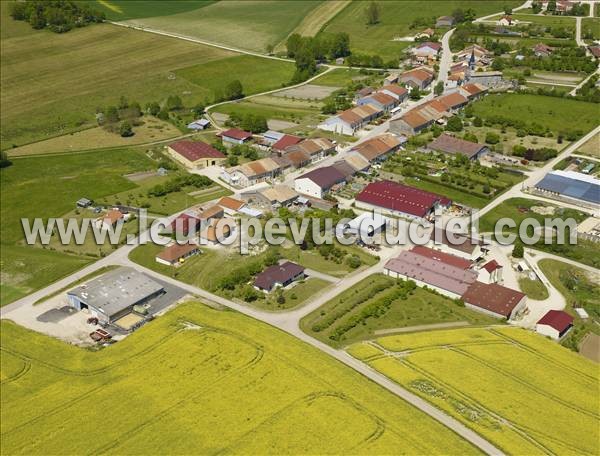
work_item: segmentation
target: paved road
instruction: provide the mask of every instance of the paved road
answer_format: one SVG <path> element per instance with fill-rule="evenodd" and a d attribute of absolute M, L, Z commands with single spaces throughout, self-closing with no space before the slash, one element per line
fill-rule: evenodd
<path fill-rule="evenodd" d="M 449 42 L 451 37 L 455 30 L 456 29 L 451 29 L 443 35 L 442 40 L 442 55 L 439 64 L 439 70 L 437 80 L 437 82 L 442 82 L 445 84 L 447 80 L 450 67 L 452 63 L 452 53 Z"/>

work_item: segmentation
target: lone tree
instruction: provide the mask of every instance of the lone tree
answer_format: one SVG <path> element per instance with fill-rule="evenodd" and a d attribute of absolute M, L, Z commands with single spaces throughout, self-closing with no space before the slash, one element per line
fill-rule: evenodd
<path fill-rule="evenodd" d="M 461 118 L 455 115 L 449 119 L 446 126 L 446 130 L 456 132 L 461 132 L 463 128 L 463 124 Z"/>
<path fill-rule="evenodd" d="M 119 130 L 120 135 L 123 137 L 128 137 L 133 136 L 134 132 L 133 134 L 132 128 L 129 122 L 125 121 L 121 123 Z"/>
<path fill-rule="evenodd" d="M 239 99 L 244 97 L 243 90 L 243 86 L 239 80 L 233 80 L 226 86 L 225 95 L 228 100 L 232 100 Z"/>
<path fill-rule="evenodd" d="M 436 85 L 434 89 L 434 90 L 435 95 L 439 95 L 438 96 L 442 94 L 444 90 L 444 83 L 443 81 L 439 81 Z"/>
<path fill-rule="evenodd" d="M 373 1 L 368 6 L 366 11 L 367 19 L 367 24 L 370 25 L 374 25 L 378 23 L 379 23 L 380 13 L 380 9 L 379 4 Z"/>
<path fill-rule="evenodd" d="M 523 258 L 524 254 L 524 248 L 522 243 L 518 242 L 514 244 L 512 255 L 515 258 Z"/>

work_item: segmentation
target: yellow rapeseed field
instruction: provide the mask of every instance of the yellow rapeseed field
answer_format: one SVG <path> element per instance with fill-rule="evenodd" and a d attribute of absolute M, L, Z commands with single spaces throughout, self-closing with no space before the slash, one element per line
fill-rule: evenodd
<path fill-rule="evenodd" d="M 507 327 L 490 328 L 472 328 L 399 335 L 380 338 L 376 342 L 357 344 L 348 348 L 349 353 L 366 362 L 375 369 L 454 416 L 506 452 L 514 454 L 599 454 L 599 430 L 600 406 L 599 398 L 600 372 L 597 365 L 555 343 L 529 331 Z M 393 353 L 386 355 L 377 353 L 378 345 Z"/>
<path fill-rule="evenodd" d="M 2 376 L 0 451 L 4 454 L 194 454 L 233 453 L 256 454 L 392 453 L 423 454 L 471 454 L 477 451 L 451 431 L 363 377 L 313 348 L 279 331 L 234 312 L 213 310 L 198 303 L 188 303 L 148 324 L 126 339 L 98 352 L 81 349 L 26 330 L 8 321 L 1 322 Z"/>

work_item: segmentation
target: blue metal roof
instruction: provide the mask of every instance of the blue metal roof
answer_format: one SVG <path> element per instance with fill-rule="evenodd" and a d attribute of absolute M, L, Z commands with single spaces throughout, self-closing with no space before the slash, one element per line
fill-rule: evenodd
<path fill-rule="evenodd" d="M 600 204 L 600 185 L 591 182 L 587 182 L 566 177 L 555 174 L 549 173 L 536 185 L 536 188 L 560 194 L 569 197 L 598 204 Z"/>

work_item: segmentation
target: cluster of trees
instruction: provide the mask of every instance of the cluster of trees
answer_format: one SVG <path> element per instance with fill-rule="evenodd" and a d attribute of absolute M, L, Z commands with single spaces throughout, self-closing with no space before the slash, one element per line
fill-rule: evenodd
<path fill-rule="evenodd" d="M 559 71 L 571 71 L 584 72 L 589 74 L 594 72 L 597 67 L 597 62 L 591 57 L 587 57 L 584 49 L 576 46 L 564 46 L 562 47 L 556 47 L 551 55 L 546 57 L 537 57 L 531 49 L 525 48 L 520 50 L 520 54 L 524 56 L 524 59 L 519 61 L 514 58 L 504 60 L 507 66 L 515 67 L 519 66 L 537 70 L 541 70 L 554 72 Z M 525 74 L 526 77 L 531 74 Z"/>
<path fill-rule="evenodd" d="M 186 187 L 192 187 L 200 189 L 211 187 L 213 183 L 208 177 L 194 174 L 185 174 L 170 179 L 163 184 L 158 184 L 152 187 L 148 191 L 148 197 L 161 197 L 171 193 L 177 192 Z"/>
<path fill-rule="evenodd" d="M 552 148 L 544 147 L 538 149 L 528 148 L 524 146 L 520 145 L 514 145 L 512 151 L 513 155 L 523 158 L 530 161 L 546 161 L 550 159 L 554 158 L 558 155 L 558 151 Z"/>
<path fill-rule="evenodd" d="M 334 114 L 339 111 L 350 109 L 352 106 L 352 100 L 354 91 L 350 91 L 346 88 L 342 88 L 337 90 L 332 93 L 323 101 L 324 103 L 321 112 L 324 114 Z"/>
<path fill-rule="evenodd" d="M 596 103 L 600 103 L 600 89 L 596 84 L 599 78 L 598 75 L 594 75 L 584 84 L 578 89 L 575 98 Z"/>
<path fill-rule="evenodd" d="M 235 166 L 239 164 L 239 157 L 243 157 L 250 160 L 254 160 L 258 159 L 258 153 L 256 149 L 248 145 L 234 145 L 226 152 L 228 156 L 227 159 L 227 166 Z"/>
<path fill-rule="evenodd" d="M 324 34 L 313 37 L 303 37 L 296 33 L 291 35 L 286 42 L 287 56 L 296 60 L 296 71 L 291 82 L 295 84 L 302 82 L 316 74 L 317 70 L 317 62 L 328 60 L 332 60 L 350 55 L 350 41 L 348 33 Z"/>
<path fill-rule="evenodd" d="M 47 28 L 57 33 L 64 33 L 76 27 L 83 27 L 92 23 L 102 22 L 105 18 L 104 13 L 95 10 L 89 7 L 88 2 L 76 2 L 68 0 L 28 0 L 22 1 L 12 2 L 10 14 L 14 20 L 22 21 L 26 21 L 35 29 L 42 29 Z"/>
<path fill-rule="evenodd" d="M 268 130 L 267 120 L 264 116 L 251 114 L 240 114 L 236 112 L 230 114 L 230 118 L 226 123 L 227 126 L 235 126 L 239 127 L 244 130 L 254 133 L 260 133 L 264 132 Z"/>
<path fill-rule="evenodd" d="M 121 96 L 118 105 L 111 105 L 104 108 L 97 108 L 96 113 L 96 117 L 99 125 L 103 126 L 108 130 L 119 134 L 123 137 L 128 137 L 133 135 L 132 125 L 137 123 L 137 119 L 142 116 L 142 112 L 140 104 L 136 102 L 130 102 L 123 96 Z"/>
<path fill-rule="evenodd" d="M 483 119 L 479 117 L 475 117 L 472 124 L 477 127 L 485 126 L 490 127 L 500 126 L 504 130 L 508 127 L 516 128 L 518 136 L 523 137 L 528 135 L 542 137 L 551 137 L 552 133 L 549 128 L 542 125 L 534 121 L 529 123 L 522 120 L 500 115 L 490 115 Z M 570 142 L 584 135 L 580 129 L 576 131 L 571 131 L 561 132 L 560 135 L 566 137 Z M 491 134 L 488 138 L 486 135 L 486 143 L 491 144 L 497 144 L 499 137 L 496 139 L 497 134 L 490 132 Z M 537 94 L 537 91 L 532 92 Z"/>
<path fill-rule="evenodd" d="M 149 102 L 145 105 L 145 112 L 149 114 L 157 117 L 162 120 L 166 121 L 170 119 L 170 112 L 183 110 L 184 106 L 182 99 L 177 95 L 169 95 L 161 108 L 161 104 L 155 101 Z M 204 111 L 204 106 L 201 106 L 202 112 Z"/>
<path fill-rule="evenodd" d="M 346 63 L 350 66 L 360 67 L 377 68 L 398 68 L 399 64 L 399 59 L 385 61 L 378 55 L 361 54 L 353 53 L 346 59 Z"/>

